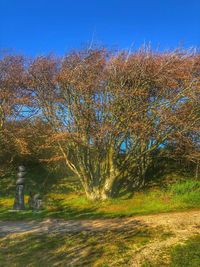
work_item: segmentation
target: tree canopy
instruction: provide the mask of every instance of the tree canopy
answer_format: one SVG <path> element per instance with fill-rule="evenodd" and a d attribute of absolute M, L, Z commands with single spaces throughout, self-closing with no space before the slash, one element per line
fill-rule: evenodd
<path fill-rule="evenodd" d="M 105 199 L 113 196 L 126 183 L 130 183 L 133 188 L 143 186 L 145 182 L 146 172 L 151 165 L 157 152 L 171 145 L 175 152 L 183 155 L 199 164 L 199 157 L 200 141 L 199 137 L 200 123 L 200 54 L 189 51 L 155 52 L 146 47 L 132 53 L 121 51 L 117 53 L 111 52 L 105 49 L 89 49 L 69 53 L 63 57 L 47 56 L 40 56 L 29 60 L 24 56 L 5 56 L 0 60 L 0 146 L 7 148 L 6 141 L 17 154 L 35 155 L 40 158 L 40 151 L 47 151 L 43 160 L 50 161 L 63 161 L 66 165 L 79 179 L 89 199 Z"/>

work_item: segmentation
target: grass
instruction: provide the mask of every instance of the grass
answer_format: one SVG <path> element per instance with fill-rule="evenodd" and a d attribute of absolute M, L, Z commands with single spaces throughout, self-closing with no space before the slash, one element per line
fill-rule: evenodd
<path fill-rule="evenodd" d="M 145 247 L 153 240 L 162 240 L 170 237 L 171 233 L 165 232 L 159 228 L 149 228 L 138 224 L 137 226 L 131 229 L 112 231 L 107 230 L 99 232 L 97 231 L 86 231 L 74 234 L 70 233 L 60 234 L 56 233 L 46 234 L 12 234 L 5 237 L 0 237 L 0 267 L 21 266 L 39 267 L 48 266 L 72 266 L 117 267 L 130 266 L 132 261 L 134 261 L 134 253 L 139 250 L 141 251 Z M 174 246 L 167 250 L 167 254 L 169 254 L 169 262 L 161 257 L 158 262 L 152 262 L 144 261 L 143 267 L 158 267 L 162 266 L 175 267 L 200 267 L 200 234 L 186 241 L 184 244 Z"/>
<path fill-rule="evenodd" d="M 28 266 L 32 267 L 57 266 L 101 266 L 116 266 L 128 266 L 128 264 L 132 258 L 132 254 L 135 249 L 143 246 L 148 243 L 155 233 L 150 231 L 146 228 L 141 228 L 129 230 L 120 232 L 121 231 L 115 231 L 93 232 L 89 231 L 73 234 L 68 233 L 62 234 L 30 234 L 10 235 L 7 237 L 0 238 L 0 267 L 21 266 L 23 267 Z"/>
<path fill-rule="evenodd" d="M 121 232 L 119 231 L 90 232 L 84 232 L 73 234 L 68 233 L 62 234 L 30 234 L 10 235 L 7 237 L 0 237 L 0 267 L 21 266 L 39 267 L 48 266 L 88 266 L 100 267 L 113 266 L 128 266 L 134 258 L 134 254 L 135 250 L 147 245 L 154 238 L 162 238 L 161 233 L 157 228 L 153 230 L 139 227 L 139 228 Z M 159 263 L 151 263 L 145 262 L 142 266 L 151 267 L 167 266 L 170 267 L 200 267 L 200 234 L 190 239 L 185 244 L 173 246 L 170 250 L 170 263 L 161 260 Z"/>
<path fill-rule="evenodd" d="M 200 265 L 200 235 L 198 235 L 189 240 L 183 245 L 177 245 L 171 249 L 171 266 L 169 267 L 199 267 Z"/>
<path fill-rule="evenodd" d="M 155 262 L 151 262 L 147 260 L 145 260 L 142 266 L 143 267 L 161 267 L 159 266 L 166 267 L 199 267 L 200 265 L 200 235 L 196 235 L 188 240 L 183 244 L 179 244 L 172 247 L 166 250 L 163 250 L 163 254 L 161 254 L 159 259 Z M 167 259 L 166 261 L 166 257 L 167 255 Z"/>
<path fill-rule="evenodd" d="M 200 192 L 200 181 L 193 181 L 189 180 L 187 181 L 186 181 L 179 183 L 174 184 L 170 186 L 170 191 L 175 194 L 177 195 L 181 195 L 191 193 L 195 191 L 196 192 Z"/>
<path fill-rule="evenodd" d="M 84 195 L 79 193 L 71 192 L 66 193 L 52 192 L 45 196 L 45 209 L 38 212 L 34 212 L 28 209 L 24 211 L 16 212 L 11 211 L 14 199 L 11 197 L 0 197 L 0 220 L 18 220 L 25 219 L 29 220 L 36 219 L 52 218 L 73 219 L 83 219 L 106 218 L 122 217 L 146 214 L 160 213 L 163 212 L 177 211 L 200 208 L 200 182 L 189 180 L 189 181 L 173 184 L 167 188 L 135 193 L 132 197 L 125 196 L 120 198 L 110 200 L 103 202 L 89 202 Z"/>

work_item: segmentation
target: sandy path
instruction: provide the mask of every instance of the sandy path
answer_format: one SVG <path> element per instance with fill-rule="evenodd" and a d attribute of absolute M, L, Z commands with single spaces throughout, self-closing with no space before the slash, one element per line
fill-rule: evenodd
<path fill-rule="evenodd" d="M 141 216 L 137 216 L 129 218 L 102 219 L 90 220 L 68 220 L 68 221 L 52 219 L 45 220 L 41 222 L 35 221 L 0 221 L 0 235 L 3 235 L 13 233 L 38 232 L 38 233 L 61 232 L 69 232 L 92 231 L 117 230 L 129 228 L 133 228 L 144 225 L 144 226 L 157 227 L 161 226 L 166 230 L 172 231 L 174 232 L 181 231 L 182 233 L 190 231 L 194 232 L 195 231 L 200 232 L 200 210 L 195 210 L 197 211 L 178 212 Z"/>

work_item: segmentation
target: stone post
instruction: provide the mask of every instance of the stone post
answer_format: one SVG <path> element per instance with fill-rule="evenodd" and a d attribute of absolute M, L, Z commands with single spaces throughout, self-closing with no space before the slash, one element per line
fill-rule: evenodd
<path fill-rule="evenodd" d="M 13 209 L 16 210 L 23 210 L 25 209 L 24 202 L 24 194 L 25 178 L 25 173 L 26 175 L 25 167 L 23 166 L 19 166 L 19 170 L 18 175 L 17 173 L 18 178 L 16 182 L 16 188 L 15 199 Z"/>

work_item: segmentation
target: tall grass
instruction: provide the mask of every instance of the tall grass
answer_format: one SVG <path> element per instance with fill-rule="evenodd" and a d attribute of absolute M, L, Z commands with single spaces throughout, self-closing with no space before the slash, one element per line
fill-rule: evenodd
<path fill-rule="evenodd" d="M 180 195 L 189 194 L 195 192 L 200 192 L 200 181 L 189 180 L 187 181 L 186 181 L 174 184 L 169 187 L 169 191 L 175 195 Z"/>

